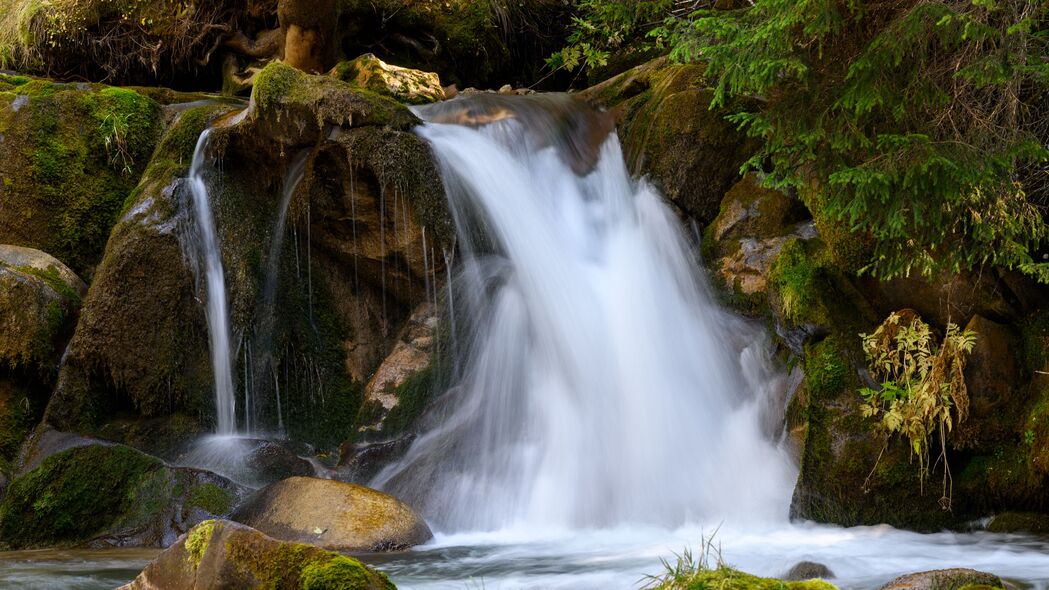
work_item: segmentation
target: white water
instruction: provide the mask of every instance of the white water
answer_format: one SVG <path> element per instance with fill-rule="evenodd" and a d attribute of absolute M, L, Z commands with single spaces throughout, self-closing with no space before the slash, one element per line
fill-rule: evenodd
<path fill-rule="evenodd" d="M 374 483 L 412 501 L 443 531 L 489 531 L 510 527 L 592 529 L 630 524 L 675 527 L 712 518 L 754 522 L 785 519 L 796 471 L 787 454 L 765 436 L 762 425 L 767 402 L 754 394 L 776 374 L 743 358 L 766 358 L 758 333 L 716 307 L 696 271 L 698 266 L 674 215 L 649 184 L 631 179 L 614 133 L 604 142 L 596 169 L 585 177 L 577 176 L 560 155 L 566 139 L 536 133 L 559 127 L 556 110 L 527 123 L 515 117 L 479 128 L 431 123 L 419 129 L 440 162 L 464 260 L 458 282 L 457 317 L 473 320 L 462 341 L 467 359 L 460 382 L 443 405 L 453 408 L 435 429 L 418 438 L 404 460 L 381 473 Z"/>
<path fill-rule="evenodd" d="M 678 222 L 652 187 L 629 177 L 615 136 L 605 142 L 595 171 L 580 179 L 561 161 L 558 140 L 536 141 L 517 119 L 478 128 L 432 123 L 419 128 L 441 165 L 464 259 L 448 289 L 455 313 L 462 368 L 458 385 L 446 394 L 428 423 L 436 425 L 418 439 L 403 460 L 381 472 L 372 484 L 393 491 L 424 511 L 438 535 L 432 542 L 406 554 L 368 557 L 402 589 L 637 588 L 685 548 L 699 549 L 712 534 L 726 564 L 760 575 L 781 577 L 798 561 L 820 561 L 835 571 L 834 583 L 845 589 L 873 589 L 901 574 L 945 567 L 975 567 L 1039 589 L 1049 588 L 1049 542 L 1022 536 L 944 533 L 925 535 L 879 526 L 847 529 L 786 520 L 797 468 L 774 441 L 782 421 L 784 380 L 771 366 L 761 332 L 719 310 L 705 288 Z"/>
<path fill-rule="evenodd" d="M 197 223 L 198 239 L 195 245 L 199 258 L 203 261 L 207 299 L 206 309 L 211 357 L 213 366 L 216 407 L 217 433 L 221 435 L 233 435 L 236 430 L 236 405 L 232 374 L 230 339 L 230 325 L 224 275 L 219 241 L 209 199 L 208 189 L 204 175 L 206 167 L 209 130 L 205 130 L 198 140 L 190 170 L 189 183 L 193 199 L 194 211 Z"/>

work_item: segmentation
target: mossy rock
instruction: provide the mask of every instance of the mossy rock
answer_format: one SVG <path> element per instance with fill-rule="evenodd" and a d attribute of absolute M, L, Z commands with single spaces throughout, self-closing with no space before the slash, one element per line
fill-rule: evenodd
<path fill-rule="evenodd" d="M 864 418 L 861 413 L 862 398 L 858 390 L 861 385 L 857 372 L 862 360 L 858 337 L 854 340 L 831 335 L 821 341 L 806 343 L 803 357 L 804 381 L 804 412 L 807 428 L 801 467 L 791 506 L 791 517 L 848 526 L 885 524 L 922 531 L 936 531 L 958 523 L 961 516 L 944 510 L 939 503 L 940 491 L 934 476 L 922 487 L 917 466 L 911 459 L 909 447 L 902 441 L 888 438 L 876 429 L 874 418 Z"/>
<path fill-rule="evenodd" d="M 120 590 L 143 590 L 155 588 L 170 590 L 192 590 L 198 588 L 264 588 L 272 590 L 396 590 L 384 574 L 375 571 L 355 559 L 312 546 L 275 540 L 252 528 L 232 522 L 209 520 L 199 524 L 151 562 L 135 580 L 124 586 Z"/>
<path fill-rule="evenodd" d="M 209 516 L 222 516 L 228 514 L 245 491 L 220 476 L 197 470 L 169 467 L 157 459 L 121 445 L 91 444 L 70 449 L 48 457 L 36 468 L 12 480 L 0 508 L 0 538 L 4 547 L 10 549 L 89 544 L 96 547 L 112 546 L 167 546 L 175 537 Z"/>
<path fill-rule="evenodd" d="M 720 566 L 716 568 L 700 568 L 696 571 L 688 572 L 666 577 L 646 587 L 655 590 L 704 590 L 708 589 L 729 590 L 837 590 L 836 586 L 823 580 L 815 579 L 800 581 L 785 581 L 755 576 L 726 566 Z"/>
<path fill-rule="evenodd" d="M 341 80 L 352 83 L 369 91 L 389 96 L 404 103 L 413 104 L 425 104 L 439 101 L 445 98 L 444 92 L 437 74 L 395 66 L 386 63 L 369 53 L 358 57 L 351 61 L 342 62 L 335 66 L 329 74 Z"/>
<path fill-rule="evenodd" d="M 186 265 L 180 230 L 190 224 L 184 183 L 198 138 L 213 118 L 230 110 L 228 105 L 205 105 L 182 110 L 164 135 L 138 186 L 132 191 L 115 227 L 87 297 L 47 414 L 48 422 L 60 430 L 93 432 L 117 413 L 130 413 L 147 418 L 177 413 L 193 416 L 208 416 L 212 383 L 205 318 L 198 300 L 198 289 L 192 270 Z"/>
<path fill-rule="evenodd" d="M 72 271 L 56 259 L 40 251 L 16 246 L 0 245 L 0 317 L 5 318 L 0 324 L 0 367 L 8 369 L 26 369 L 50 376 L 56 372 L 58 361 L 75 323 L 86 286 Z"/>
<path fill-rule="evenodd" d="M 315 478 L 293 477 L 266 487 L 237 510 L 234 519 L 281 540 L 308 543 L 332 550 L 354 552 L 369 552 L 403 550 L 427 541 L 433 535 L 421 517 L 405 504 L 392 496 L 363 486 Z"/>
<path fill-rule="evenodd" d="M 89 278 L 100 258 L 110 232 L 147 163 L 160 136 L 162 125 L 158 103 L 132 90 L 88 84 L 62 84 L 41 80 L 8 78 L 10 89 L 0 91 L 0 147 L 6 155 L 0 163 L 0 199 L 6 204 L 0 214 L 0 241 L 47 251 L 82 276 Z"/>
<path fill-rule="evenodd" d="M 579 96 L 598 105 L 610 108 L 619 123 L 619 130 L 628 164 L 635 173 L 647 174 L 668 199 L 698 221 L 709 224 L 717 216 L 723 196 L 740 178 L 740 167 L 756 150 L 757 145 L 724 119 L 730 110 L 710 108 L 713 92 L 702 65 L 679 65 L 670 63 L 666 58 L 659 58 L 581 92 Z"/>

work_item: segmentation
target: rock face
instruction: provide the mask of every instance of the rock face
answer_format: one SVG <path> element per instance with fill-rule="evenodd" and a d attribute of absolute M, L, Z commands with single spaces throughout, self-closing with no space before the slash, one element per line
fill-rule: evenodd
<path fill-rule="evenodd" d="M 995 575 L 970 569 L 955 568 L 915 573 L 899 577 L 882 586 L 879 590 L 957 590 L 969 586 L 999 588 L 1004 586 L 1001 580 Z"/>
<path fill-rule="evenodd" d="M 237 510 L 234 519 L 281 540 L 306 543 L 333 550 L 355 552 L 391 551 L 406 549 L 429 540 L 433 535 L 423 520 L 410 508 L 395 498 L 381 492 L 353 484 L 311 478 L 295 477 L 271 485 L 264 489 Z"/>
<path fill-rule="evenodd" d="M 773 264 L 786 243 L 792 239 L 811 239 L 817 236 L 814 226 L 805 220 L 805 212 L 800 202 L 778 191 L 762 188 L 758 177 L 753 172 L 738 183 L 725 195 L 719 212 L 708 231 L 706 256 L 711 259 L 711 267 L 724 288 L 745 297 L 754 297 L 767 301 L 769 274 Z"/>
<path fill-rule="evenodd" d="M 717 216 L 723 195 L 739 180 L 739 168 L 755 150 L 755 146 L 724 119 L 727 111 L 708 109 L 713 97 L 702 65 L 673 65 L 665 58 L 659 58 L 583 91 L 580 96 L 596 104 L 608 107 L 616 118 L 628 163 L 635 172 L 649 175 L 665 196 L 690 216 L 706 224 Z"/>
<path fill-rule="evenodd" d="M 423 303 L 412 313 L 402 330 L 393 349 L 366 384 L 359 422 L 361 432 L 370 433 L 396 434 L 404 430 L 419 413 L 430 397 L 433 384 L 433 357 L 439 317 L 435 307 L 428 303 Z"/>
<path fill-rule="evenodd" d="M 420 71 L 387 64 L 370 53 L 362 55 L 351 61 L 338 64 L 329 74 L 347 82 L 353 83 L 366 90 L 389 96 L 403 102 L 411 104 L 423 104 L 444 100 L 445 94 L 437 73 Z"/>
<path fill-rule="evenodd" d="M 47 458 L 39 466 L 11 481 L 0 508 L 0 542 L 9 549 L 62 545 L 86 545 L 91 547 L 128 546 L 164 547 L 173 543 L 178 536 L 205 519 L 228 514 L 246 491 L 227 480 L 209 472 L 168 466 L 157 459 L 120 445 L 91 444 L 62 451 Z"/>
<path fill-rule="evenodd" d="M 209 520 L 199 524 L 151 562 L 135 580 L 124 586 L 120 590 L 194 590 L 202 588 L 266 588 L 276 590 L 394 590 L 394 586 L 383 574 L 376 572 L 354 559 L 311 546 L 278 541 L 248 527 L 233 522 Z"/>
<path fill-rule="evenodd" d="M 90 293 L 46 417 L 51 425 L 64 430 L 114 432 L 105 422 L 114 411 L 150 420 L 173 416 L 203 416 L 202 429 L 210 429 L 213 389 L 203 304 L 207 298 L 203 279 L 194 272 L 195 220 L 185 177 L 200 133 L 217 119 L 206 153 L 208 163 L 225 163 L 205 170 L 222 252 L 235 346 L 235 387 L 253 392 L 250 420 L 256 427 L 276 430 L 280 424 L 292 439 L 331 449 L 354 434 L 363 385 L 393 345 L 398 326 L 426 295 L 426 284 L 444 270 L 441 249 L 452 242 L 441 182 L 427 147 L 410 131 L 419 120 L 400 104 L 328 76 L 310 76 L 280 63 L 267 66 L 256 78 L 250 109 L 230 125 L 228 103 L 181 108 L 113 233 Z M 305 162 L 301 181 L 293 185 L 289 172 L 294 158 Z M 283 206 L 287 207 L 282 241 L 275 233 Z"/>

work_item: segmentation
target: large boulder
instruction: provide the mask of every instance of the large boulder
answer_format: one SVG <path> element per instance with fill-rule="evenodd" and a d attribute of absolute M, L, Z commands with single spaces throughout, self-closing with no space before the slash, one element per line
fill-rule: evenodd
<path fill-rule="evenodd" d="M 234 519 L 281 540 L 306 543 L 333 550 L 353 552 L 369 552 L 403 550 L 428 540 L 433 536 L 425 522 L 409 507 L 392 496 L 359 485 L 315 478 L 294 477 L 271 485 L 261 491 L 237 510 Z"/>
<path fill-rule="evenodd" d="M 988 448 L 994 444 L 1010 440 L 1014 436 L 1013 427 L 1024 405 L 1020 400 L 1024 389 L 1021 384 L 1020 371 L 1015 353 L 1019 345 L 1019 339 L 1010 326 L 995 322 L 975 314 L 963 328 L 978 335 L 973 350 L 967 360 L 964 373 L 969 401 L 969 418 L 957 426 L 950 441 L 955 448 Z"/>
<path fill-rule="evenodd" d="M 724 118 L 729 110 L 710 108 L 713 92 L 702 65 L 675 65 L 665 57 L 654 60 L 581 92 L 580 96 L 598 105 L 608 107 L 616 118 L 628 163 L 634 172 L 648 175 L 666 197 L 690 216 L 704 223 L 710 223 L 718 214 L 722 197 L 740 179 L 739 168 L 756 150 L 756 146 Z"/>
<path fill-rule="evenodd" d="M 0 544 L 9 549 L 55 546 L 86 545 L 92 547 L 127 546 L 165 547 L 194 525 L 208 518 L 227 515 L 245 494 L 244 489 L 217 475 L 198 470 L 168 466 L 159 460 L 124 446 L 95 444 L 65 450 L 47 458 L 36 468 L 12 480 L 0 507 Z"/>
<path fill-rule="evenodd" d="M 39 250 L 0 244 L 0 472 L 7 471 L 22 442 L 39 419 L 47 402 L 62 353 L 72 332 L 86 287 L 75 274 L 58 260 Z"/>
<path fill-rule="evenodd" d="M 266 588 L 274 590 L 394 590 L 393 584 L 381 573 L 376 572 L 355 559 L 311 546 L 279 541 L 250 528 L 233 522 L 208 520 L 199 524 L 151 562 L 135 580 L 124 586 L 120 590 L 195 590 L 201 588 Z"/>
<path fill-rule="evenodd" d="M 125 202 L 147 164 L 162 130 L 161 109 L 156 101 L 133 90 L 88 84 L 63 84 L 0 73 L 0 149 L 5 155 L 0 161 L 0 241 L 46 251 L 89 280 L 101 256 L 110 231 L 118 219 Z"/>

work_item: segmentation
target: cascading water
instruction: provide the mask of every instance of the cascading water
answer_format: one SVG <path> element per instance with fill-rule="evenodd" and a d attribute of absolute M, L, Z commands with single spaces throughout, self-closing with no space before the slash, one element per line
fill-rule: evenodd
<path fill-rule="evenodd" d="M 229 318 L 224 275 L 219 241 L 209 199 L 208 188 L 204 176 L 210 130 L 205 130 L 198 139 L 190 170 L 189 183 L 197 225 L 198 238 L 195 242 L 198 258 L 203 264 L 207 298 L 206 308 L 211 356 L 213 366 L 216 409 L 217 435 L 233 435 L 236 431 L 236 404 L 232 373 Z"/>
<path fill-rule="evenodd" d="M 452 103 L 418 110 L 423 119 L 448 120 L 450 109 L 461 109 L 454 118 L 487 121 L 481 126 L 429 123 L 419 129 L 439 159 L 463 257 L 457 283 L 457 317 L 470 320 L 465 334 L 460 334 L 462 375 L 443 406 L 453 408 L 436 427 L 418 439 L 403 460 L 382 472 L 373 483 L 409 499 L 446 531 L 491 530 L 509 527 L 600 528 L 630 523 L 675 526 L 702 518 L 785 519 L 795 471 L 787 455 L 762 434 L 761 411 L 765 403 L 754 395 L 753 381 L 776 377 L 751 363 L 749 384 L 740 355 L 758 334 L 716 307 L 695 270 L 696 263 L 676 218 L 650 185 L 630 178 L 615 134 L 605 136 L 599 123 L 587 124 L 569 98 L 548 96 L 478 105 L 489 117 Z"/>

